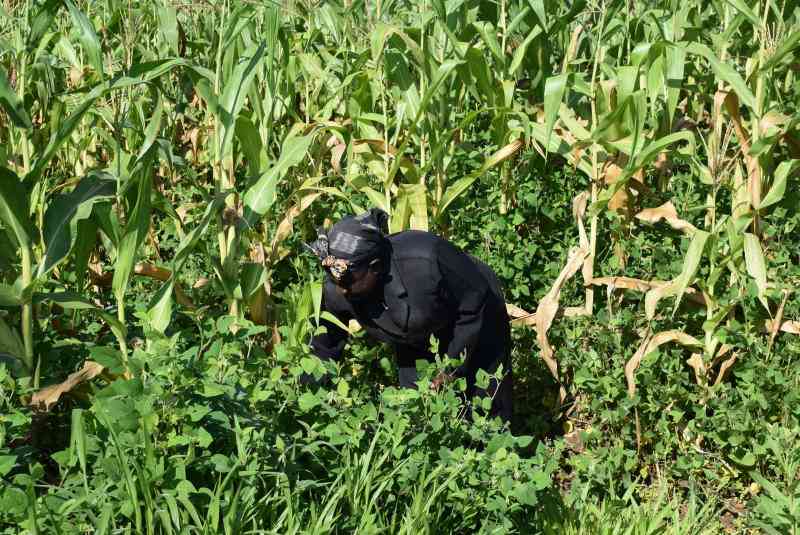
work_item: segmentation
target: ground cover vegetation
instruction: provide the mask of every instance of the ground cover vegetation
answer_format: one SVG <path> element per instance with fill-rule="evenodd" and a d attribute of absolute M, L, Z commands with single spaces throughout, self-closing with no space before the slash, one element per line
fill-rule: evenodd
<path fill-rule="evenodd" d="M 799 119 L 800 6 L 791 0 L 632 1 L 474 0 L 182 3 L 163 1 L 5 0 L 0 7 L 0 531 L 4 533 L 710 533 L 731 532 L 798 533 L 800 515 L 800 377 L 796 364 L 800 344 Z M 515 414 L 511 431 L 479 415 L 464 419 L 455 384 L 441 393 L 398 390 L 389 351 L 368 344 L 355 324 L 345 363 L 337 367 L 310 356 L 308 342 L 320 317 L 321 271 L 301 247 L 319 226 L 373 205 L 388 211 L 392 231 L 411 228 L 434 230 L 490 264 L 502 279 L 514 324 Z M 327 366 L 333 380 L 321 386 L 300 386 L 302 372 L 321 376 Z"/>

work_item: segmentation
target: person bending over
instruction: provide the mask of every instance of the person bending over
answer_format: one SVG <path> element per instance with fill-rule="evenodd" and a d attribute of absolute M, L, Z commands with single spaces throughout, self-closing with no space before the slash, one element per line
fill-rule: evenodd
<path fill-rule="evenodd" d="M 437 339 L 440 355 L 464 361 L 458 368 L 440 372 L 430 385 L 436 391 L 443 383 L 459 377 L 465 378 L 467 399 L 477 396 L 490 396 L 492 400 L 491 416 L 498 416 L 510 423 L 512 411 L 512 375 L 510 353 L 510 325 L 499 281 L 489 266 L 465 253 L 446 240 L 429 232 L 410 230 L 392 234 L 387 233 L 388 214 L 378 209 L 373 209 L 360 215 L 344 217 L 327 232 L 320 232 L 317 241 L 306 245 L 319 259 L 326 272 L 323 290 L 322 309 L 331 313 L 345 325 L 351 319 L 357 320 L 370 337 L 392 345 L 395 351 L 401 387 L 416 388 L 417 376 L 415 361 L 419 359 L 435 360 L 428 346 L 431 334 Z M 312 352 L 322 360 L 339 360 L 349 333 L 330 321 L 321 319 L 326 331 L 311 338 Z M 478 388 L 475 383 L 478 370 L 485 370 L 492 378 L 487 389 Z M 494 378 L 501 363 L 503 377 Z"/>

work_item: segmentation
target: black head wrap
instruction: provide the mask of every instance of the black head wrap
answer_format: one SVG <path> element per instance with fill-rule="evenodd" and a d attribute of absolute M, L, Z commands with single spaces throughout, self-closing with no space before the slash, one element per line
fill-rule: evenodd
<path fill-rule="evenodd" d="M 340 279 L 350 267 L 368 262 L 383 255 L 388 250 L 388 215 L 382 210 L 374 208 L 359 215 L 345 217 L 335 224 L 327 233 L 319 228 L 317 241 L 306 245 L 322 262 L 323 266 L 328 267 L 333 278 Z"/>

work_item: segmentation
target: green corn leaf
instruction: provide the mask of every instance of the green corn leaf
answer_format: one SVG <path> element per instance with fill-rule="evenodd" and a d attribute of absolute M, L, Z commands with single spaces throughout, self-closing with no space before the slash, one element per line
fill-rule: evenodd
<path fill-rule="evenodd" d="M 744 0 L 726 0 L 726 2 L 735 8 L 742 15 L 748 20 L 757 28 L 761 26 L 761 22 L 759 18 L 751 8 L 746 4 Z"/>
<path fill-rule="evenodd" d="M 6 71 L 0 66 L 0 107 L 7 113 L 10 118 L 12 123 L 19 128 L 30 129 L 32 125 L 28 114 L 24 107 L 23 103 L 12 88 L 7 77 Z"/>
<path fill-rule="evenodd" d="M 76 282 L 76 287 L 80 288 L 83 287 L 90 257 L 97 243 L 97 233 L 98 227 L 93 217 L 91 218 L 77 222 L 77 229 L 73 254 L 73 266 Z"/>
<path fill-rule="evenodd" d="M 261 171 L 267 162 L 267 158 L 263 148 L 261 137 L 257 128 L 249 118 L 241 116 L 236 119 L 235 133 L 245 157 L 249 170 L 250 177 L 255 177 L 259 176 Z"/>
<path fill-rule="evenodd" d="M 161 287 L 151 299 L 148 306 L 147 316 L 151 328 L 161 333 L 165 331 L 171 321 L 173 300 L 172 296 L 174 288 L 174 271 L 172 276 L 163 283 Z"/>
<path fill-rule="evenodd" d="M 767 275 L 766 264 L 760 242 L 757 236 L 751 233 L 744 233 L 744 248 L 745 262 L 748 274 L 754 279 L 758 290 L 758 297 L 765 309 L 769 312 L 769 307 L 766 300 L 767 280 Z"/>
<path fill-rule="evenodd" d="M 800 165 L 800 160 L 794 160 L 784 161 L 779 164 L 774 174 L 773 182 L 769 190 L 758 205 L 757 209 L 761 210 L 781 201 L 784 196 L 789 175 Z"/>
<path fill-rule="evenodd" d="M 159 30 L 163 39 L 169 46 L 171 52 L 177 56 L 179 52 L 179 32 L 176 9 L 167 3 L 156 7 L 159 25 Z"/>
<path fill-rule="evenodd" d="M 521 44 L 517 48 L 514 52 L 511 63 L 509 67 L 509 73 L 513 75 L 517 72 L 526 56 L 528 48 L 533 41 L 542 34 L 542 29 L 538 26 L 532 30 Z"/>
<path fill-rule="evenodd" d="M 492 24 L 488 22 L 476 22 L 472 24 L 476 29 L 489 50 L 499 65 L 504 65 L 505 61 L 505 56 L 497 39 L 496 34 L 496 30 Z"/>
<path fill-rule="evenodd" d="M 718 78 L 729 84 L 742 103 L 752 110 L 756 110 L 756 102 L 755 97 L 740 74 L 730 65 L 721 61 L 711 49 L 707 46 L 697 42 L 688 44 L 687 51 L 692 54 L 701 56 L 708 60 L 711 67 Z"/>
<path fill-rule="evenodd" d="M 314 133 L 303 136 L 291 136 L 284 141 L 280 156 L 277 162 L 259 178 L 257 182 L 247 190 L 244 196 L 245 205 L 252 213 L 245 216 L 250 224 L 255 224 L 258 216 L 263 216 L 276 200 L 276 189 L 278 181 L 285 175 L 288 170 L 302 162 L 314 138 Z"/>
<path fill-rule="evenodd" d="M 122 302 L 128 285 L 130 276 L 134 266 L 137 254 L 147 234 L 150 224 L 152 177 L 150 173 L 142 173 L 138 181 L 138 191 L 136 204 L 117 248 L 117 257 L 114 268 L 114 274 L 112 282 L 112 289 L 118 302 Z"/>
<path fill-rule="evenodd" d="M 675 289 L 676 301 L 673 310 L 674 315 L 679 306 L 686 289 L 691 283 L 695 276 L 701 260 L 706 243 L 710 235 L 707 231 L 696 230 L 693 235 L 683 263 L 683 269 L 675 281 Z"/>
<path fill-rule="evenodd" d="M 563 73 L 549 78 L 545 81 L 544 98 L 544 103 L 546 130 L 544 144 L 547 151 L 550 144 L 550 139 L 556 120 L 560 106 L 566 92 L 569 74 Z"/>
<path fill-rule="evenodd" d="M 26 47 L 30 50 L 38 47 L 43 37 L 47 33 L 55 18 L 59 9 L 63 4 L 62 0 L 47 0 L 35 14 L 30 25 L 30 33 L 29 33 Z"/>
<path fill-rule="evenodd" d="M 33 293 L 33 303 L 42 303 L 47 302 L 54 303 L 67 310 L 85 310 L 96 314 L 106 322 L 118 339 L 124 339 L 127 332 L 125 326 L 115 317 L 92 303 L 87 299 L 82 296 L 72 292 L 56 292 L 52 293 Z"/>
<path fill-rule="evenodd" d="M 137 156 L 137 161 L 142 161 L 145 156 L 155 141 L 157 136 L 160 131 L 163 114 L 163 98 L 160 93 L 156 98 L 156 105 L 150 118 L 144 130 L 144 140 Z"/>
<path fill-rule="evenodd" d="M 665 65 L 665 71 L 667 98 L 667 116 L 668 124 L 672 125 L 684 77 L 686 53 L 685 47 L 676 45 L 667 47 L 665 53 L 666 60 Z"/>
<path fill-rule="evenodd" d="M 222 129 L 222 135 L 220 139 L 219 154 L 225 160 L 231 158 L 232 145 L 235 128 L 235 121 L 244 105 L 246 96 L 259 66 L 264 60 L 266 48 L 266 44 L 262 42 L 258 47 L 251 47 L 243 54 L 248 60 L 238 62 L 231 77 L 226 82 L 219 103 L 220 108 L 218 112 L 221 117 Z"/>
<path fill-rule="evenodd" d="M 176 278 L 181 271 L 189 255 L 196 246 L 200 238 L 204 234 L 214 217 L 224 204 L 226 194 L 220 194 L 209 203 L 199 223 L 184 237 L 176 250 L 173 260 L 170 278 L 164 282 L 158 291 L 149 302 L 147 314 L 151 328 L 163 334 L 171 320 L 173 305 L 173 295 Z"/>
<path fill-rule="evenodd" d="M 89 59 L 90 63 L 99 76 L 103 75 L 102 47 L 94 28 L 92 24 L 83 12 L 79 10 L 71 0 L 63 0 L 72 18 L 74 23 L 80 31 L 80 40 Z"/>
<path fill-rule="evenodd" d="M 0 219 L 13 233 L 20 247 L 30 247 L 33 226 L 29 218 L 29 205 L 24 186 L 15 173 L 4 167 L 0 167 Z"/>
<path fill-rule="evenodd" d="M 45 254 L 36 276 L 41 278 L 51 271 L 55 266 L 67 256 L 75 243 L 78 222 L 88 219 L 91 215 L 93 204 L 114 197 L 116 190 L 116 181 L 90 175 L 83 179 L 72 192 L 56 196 L 49 206 L 45 215 L 44 232 Z"/>

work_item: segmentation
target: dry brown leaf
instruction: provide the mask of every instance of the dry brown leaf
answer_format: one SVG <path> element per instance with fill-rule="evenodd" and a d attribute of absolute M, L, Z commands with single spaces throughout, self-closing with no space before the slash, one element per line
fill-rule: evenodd
<path fill-rule="evenodd" d="M 298 216 L 312 204 L 321 194 L 320 192 L 314 192 L 303 196 L 297 204 L 290 208 L 283 220 L 279 224 L 277 228 L 270 247 L 272 251 L 270 255 L 273 261 L 279 259 L 278 249 L 279 245 L 290 235 L 293 229 L 293 221 Z"/>
<path fill-rule="evenodd" d="M 527 311 L 510 303 L 506 303 L 506 309 L 513 325 L 518 325 L 535 326 L 536 322 L 536 314 Z"/>
<path fill-rule="evenodd" d="M 787 333 L 792 334 L 800 335 L 800 321 L 785 320 L 785 321 L 777 323 L 780 325 L 779 331 Z M 768 332 L 772 332 L 775 322 L 774 320 L 767 320 L 765 323 L 765 328 Z"/>
<path fill-rule="evenodd" d="M 700 387 L 705 383 L 707 372 L 701 353 L 693 353 L 687 361 L 687 363 L 694 371 L 696 382 Z"/>
<path fill-rule="evenodd" d="M 691 234 L 697 230 L 691 223 L 679 218 L 676 210 L 671 201 L 667 202 L 655 208 L 648 208 L 641 211 L 635 216 L 638 219 L 653 224 L 663 219 L 673 228 L 686 233 Z"/>
<path fill-rule="evenodd" d="M 733 355 L 722 363 L 720 367 L 718 375 L 714 383 L 714 387 L 715 386 L 721 383 L 724 379 L 730 367 L 734 364 L 737 359 L 737 354 L 733 354 Z"/>
<path fill-rule="evenodd" d="M 588 254 L 587 250 L 579 247 L 575 247 L 570 250 L 567 261 L 553 285 L 537 307 L 536 316 L 537 341 L 541 349 L 541 356 L 554 378 L 559 381 L 557 362 L 554 357 L 554 352 L 548 340 L 547 333 L 559 309 L 560 292 L 565 282 L 576 274 Z M 560 390 L 562 400 L 565 398 L 566 392 L 562 385 Z"/>
<path fill-rule="evenodd" d="M 733 127 L 737 136 L 743 157 L 745 161 L 748 173 L 748 190 L 750 201 L 753 207 L 759 206 L 761 198 L 761 183 L 758 163 L 757 159 L 749 154 L 750 150 L 750 136 L 743 126 L 740 111 L 740 106 L 738 96 L 733 92 L 718 92 L 715 96 L 715 105 L 718 99 L 721 99 L 732 120 Z"/>
<path fill-rule="evenodd" d="M 785 305 L 789 296 L 789 291 L 784 289 L 783 293 L 783 297 L 772 323 L 770 330 L 770 335 L 768 345 L 768 350 L 771 351 L 773 344 L 783 320 L 783 316 L 784 310 Z"/>
<path fill-rule="evenodd" d="M 609 277 L 592 278 L 591 284 L 598 286 L 606 286 L 614 288 L 629 289 L 644 292 L 662 286 L 667 283 L 657 280 L 649 281 L 623 276 L 613 276 Z"/>
<path fill-rule="evenodd" d="M 331 164 L 336 174 L 341 174 L 341 161 L 344 154 L 346 150 L 346 145 L 341 144 L 334 146 L 331 150 Z"/>
<path fill-rule="evenodd" d="M 636 391 L 635 372 L 639 366 L 643 358 L 654 351 L 660 346 L 666 343 L 674 341 L 686 346 L 695 347 L 702 347 L 703 343 L 691 336 L 679 330 L 662 331 L 654 335 L 647 334 L 644 340 L 631 359 L 626 363 L 625 370 L 625 374 L 628 385 L 628 393 L 630 397 L 634 396 Z"/>
<path fill-rule="evenodd" d="M 62 395 L 71 391 L 79 385 L 96 377 L 103 372 L 104 367 L 98 363 L 93 361 L 85 361 L 82 369 L 69 375 L 66 380 L 61 383 L 45 387 L 33 394 L 30 405 L 38 410 L 49 411 L 52 406 L 57 403 Z"/>
<path fill-rule="evenodd" d="M 580 247 L 588 251 L 590 246 L 589 241 L 584 224 L 584 218 L 588 200 L 590 196 L 589 192 L 585 191 L 574 197 L 572 204 L 572 212 L 577 224 L 579 232 L 579 241 Z"/>

